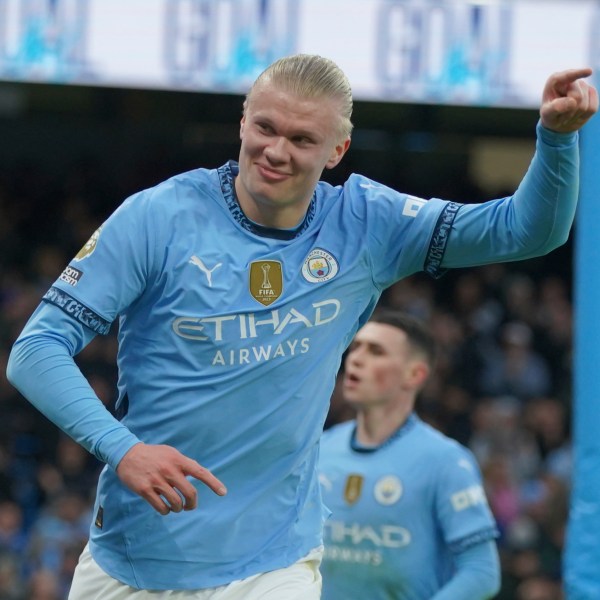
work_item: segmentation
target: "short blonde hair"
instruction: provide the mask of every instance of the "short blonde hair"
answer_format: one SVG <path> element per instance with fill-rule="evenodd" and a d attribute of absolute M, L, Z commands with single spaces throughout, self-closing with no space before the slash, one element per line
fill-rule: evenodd
<path fill-rule="evenodd" d="M 352 91 L 348 78 L 339 66 L 331 60 L 317 55 L 298 54 L 284 57 L 274 62 L 258 76 L 247 95 L 244 104 L 244 114 L 253 91 L 260 83 L 271 82 L 280 88 L 303 98 L 331 98 L 337 101 L 339 106 L 340 126 L 340 134 L 344 139 L 350 137 L 353 126 L 351 119 L 353 107 Z"/>

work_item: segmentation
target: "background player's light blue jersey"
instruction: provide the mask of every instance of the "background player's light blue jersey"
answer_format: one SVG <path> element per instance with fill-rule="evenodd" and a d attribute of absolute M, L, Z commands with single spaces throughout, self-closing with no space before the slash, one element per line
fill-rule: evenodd
<path fill-rule="evenodd" d="M 496 537 L 496 526 L 482 488 L 479 470 L 471 453 L 456 442 L 444 436 L 412 415 L 394 436 L 376 450 L 361 450 L 353 444 L 355 421 L 336 426 L 324 433 L 319 468 L 324 501 L 333 513 L 325 525 L 325 555 L 321 569 L 323 576 L 323 600 L 424 600 L 432 597 L 452 576 L 452 553 Z"/>
<path fill-rule="evenodd" d="M 209 587 L 290 564 L 321 543 L 322 507 L 316 472 L 318 444 L 341 355 L 359 326 L 369 316 L 383 289 L 395 280 L 422 269 L 428 260 L 436 260 L 445 240 L 443 232 L 436 246 L 430 242 L 440 231 L 440 215 L 452 219 L 459 205 L 436 200 L 426 201 L 400 194 L 362 177 L 352 176 L 342 188 L 320 183 L 303 225 L 287 239 L 276 239 L 284 234 L 254 225 L 244 217 L 233 195 L 233 163 L 216 170 L 194 170 L 129 198 L 94 235 L 44 298 L 102 334 L 119 315 L 119 411 L 124 425 L 143 442 L 170 445 L 206 466 L 229 487 L 227 497 L 218 497 L 200 487 L 199 509 L 161 517 L 144 500 L 123 487 L 112 467 L 102 472 L 95 511 L 101 515 L 91 527 L 91 550 L 99 565 L 115 577 L 142 589 Z M 119 458 L 103 438 L 94 450 L 112 465 Z"/>

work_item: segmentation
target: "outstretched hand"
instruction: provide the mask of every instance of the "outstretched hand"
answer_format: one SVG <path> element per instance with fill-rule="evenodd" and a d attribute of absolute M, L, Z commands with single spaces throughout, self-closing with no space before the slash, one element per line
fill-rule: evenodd
<path fill-rule="evenodd" d="M 589 68 L 573 69 L 555 73 L 548 78 L 544 88 L 540 113 L 542 125 L 548 129 L 562 133 L 574 132 L 582 127 L 598 110 L 598 92 L 594 87 L 583 79 L 590 76 L 593 71 Z"/>
<path fill-rule="evenodd" d="M 208 470 L 195 461 L 185 456 L 173 447 L 165 445 L 149 445 L 140 443 L 133 446 L 125 455 L 117 467 L 117 475 L 128 488 L 146 500 L 156 511 L 163 515 L 173 512 L 193 510 L 197 505 L 197 490 L 186 477 L 191 476 L 207 485 L 211 490 L 221 496 L 227 493 L 226 486 Z"/>

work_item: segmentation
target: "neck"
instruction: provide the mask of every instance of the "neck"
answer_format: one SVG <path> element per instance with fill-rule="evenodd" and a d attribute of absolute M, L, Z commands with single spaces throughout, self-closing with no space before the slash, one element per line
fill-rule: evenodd
<path fill-rule="evenodd" d="M 404 424 L 412 412 L 414 403 L 410 404 L 390 407 L 391 406 L 378 406 L 358 409 L 356 420 L 356 439 L 358 443 L 364 446 L 369 446 L 376 447 L 382 444 Z"/>
<path fill-rule="evenodd" d="M 234 185 L 237 198 L 239 204 L 246 217 L 255 223 L 264 227 L 279 229 L 293 229 L 301 224 L 311 203 L 312 195 L 300 204 L 296 201 L 287 203 L 283 201 L 279 205 L 274 205 L 268 201 L 262 202 L 249 195 L 240 182 L 240 178 L 236 176 Z"/>
<path fill-rule="evenodd" d="M 289 207 L 275 208 L 254 203 L 244 203 L 240 200 L 240 206 L 247 218 L 255 223 L 264 227 L 287 230 L 293 229 L 299 226 L 305 217 L 308 206 L 303 206 L 299 209 L 297 206 Z"/>

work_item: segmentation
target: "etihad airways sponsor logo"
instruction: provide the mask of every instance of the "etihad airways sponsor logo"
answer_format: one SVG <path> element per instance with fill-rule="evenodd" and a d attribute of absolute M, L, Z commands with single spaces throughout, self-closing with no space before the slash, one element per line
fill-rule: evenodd
<path fill-rule="evenodd" d="M 333 544 L 326 544 L 324 551 L 324 556 L 327 560 L 348 563 L 362 564 L 377 567 L 383 563 L 383 557 L 381 552 L 377 550 L 365 550 L 357 548 L 352 548 L 341 546 L 337 546 Z"/>
<path fill-rule="evenodd" d="M 210 364 L 213 366 L 226 366 L 250 364 L 294 356 L 307 353 L 310 349 L 310 338 L 306 337 L 301 339 L 290 339 L 278 344 L 264 344 L 241 348 L 225 350 L 217 350 L 214 354 Z"/>
<path fill-rule="evenodd" d="M 348 523 L 341 521 L 327 521 L 324 526 L 329 530 L 329 538 L 331 542 L 339 544 L 352 545 L 359 545 L 369 541 L 374 547 L 397 548 L 401 548 L 411 544 L 411 533 L 405 528 L 393 525 L 368 526 L 357 523 Z"/>
<path fill-rule="evenodd" d="M 177 318 L 173 321 L 172 328 L 177 335 L 188 340 L 220 342 L 258 338 L 261 334 L 270 335 L 280 335 L 291 325 L 298 324 L 308 329 L 324 325 L 336 319 L 340 312 L 341 302 L 336 299 L 328 299 L 320 302 L 312 303 L 309 310 L 300 311 L 293 307 L 286 310 L 277 309 L 263 314 L 248 313 L 228 315 L 219 315 L 207 317 L 198 317 L 186 316 Z"/>

